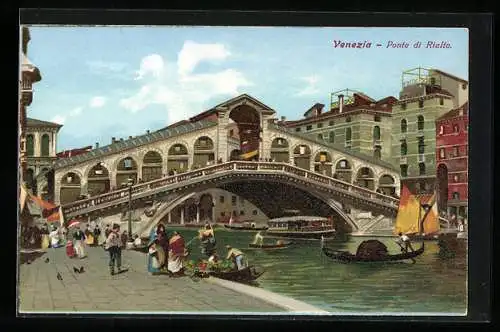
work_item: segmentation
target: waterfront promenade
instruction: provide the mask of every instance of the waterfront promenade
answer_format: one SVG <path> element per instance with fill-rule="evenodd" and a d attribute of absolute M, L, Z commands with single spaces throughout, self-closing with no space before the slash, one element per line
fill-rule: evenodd
<path fill-rule="evenodd" d="M 146 271 L 146 256 L 138 252 L 123 250 L 122 255 L 123 266 L 130 268 L 128 272 L 113 276 L 109 274 L 107 253 L 101 248 L 87 248 L 88 259 L 70 259 L 66 257 L 64 248 L 49 249 L 46 254 L 28 264 L 21 264 L 19 274 L 19 313 L 43 312 L 51 313 L 64 312 L 142 312 L 146 313 L 177 312 L 279 312 L 285 313 L 292 311 L 303 312 L 320 311 L 309 305 L 260 289 L 212 278 L 195 281 L 188 277 L 172 278 L 165 276 L 151 276 Z M 85 272 L 81 274 L 73 272 L 73 267 L 84 266 Z M 63 281 L 56 278 L 58 273 L 62 276 Z M 44 262 L 48 256 L 49 263 Z"/>

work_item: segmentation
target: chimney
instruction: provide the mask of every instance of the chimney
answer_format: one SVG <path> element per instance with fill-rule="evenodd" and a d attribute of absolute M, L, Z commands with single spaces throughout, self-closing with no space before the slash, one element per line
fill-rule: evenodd
<path fill-rule="evenodd" d="M 281 116 L 281 121 L 284 122 L 286 121 L 286 116 Z"/>
<path fill-rule="evenodd" d="M 112 144 L 116 143 L 116 137 L 112 137 Z"/>
<path fill-rule="evenodd" d="M 339 114 L 342 113 L 344 100 L 344 95 L 340 94 L 339 96 L 338 94 L 338 100 L 339 110 Z"/>
<path fill-rule="evenodd" d="M 133 137 L 134 136 L 129 136 L 129 140 L 131 140 Z"/>
<path fill-rule="evenodd" d="M 95 149 L 98 149 L 99 148 L 99 144 L 97 141 L 95 144 Z"/>
<path fill-rule="evenodd" d="M 146 134 L 150 134 L 150 130 L 148 130 L 147 129 Z"/>

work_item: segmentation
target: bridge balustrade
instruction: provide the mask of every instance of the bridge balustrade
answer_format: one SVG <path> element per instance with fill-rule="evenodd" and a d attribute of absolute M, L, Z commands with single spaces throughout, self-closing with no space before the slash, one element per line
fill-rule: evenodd
<path fill-rule="evenodd" d="M 122 199 L 128 196 L 129 189 L 133 195 L 140 194 L 149 190 L 159 188 L 176 183 L 182 182 L 208 175 L 235 170 L 270 170 L 292 174 L 312 181 L 355 193 L 360 196 L 371 200 L 376 199 L 384 203 L 397 207 L 398 203 L 398 199 L 349 183 L 284 163 L 264 162 L 253 162 L 235 161 L 213 165 L 188 172 L 133 185 L 131 189 L 126 188 L 104 194 L 91 198 L 63 205 L 63 213 L 73 213 L 90 207 L 99 205 Z"/>

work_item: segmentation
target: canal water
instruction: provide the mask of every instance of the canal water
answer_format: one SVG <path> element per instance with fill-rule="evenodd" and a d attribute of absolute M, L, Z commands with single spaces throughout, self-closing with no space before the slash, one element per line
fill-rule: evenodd
<path fill-rule="evenodd" d="M 248 243 L 253 240 L 254 232 L 215 230 L 219 255 L 226 254 L 225 245 L 229 244 L 241 250 L 246 254 L 250 264 L 264 268 L 266 272 L 258 279 L 258 287 L 297 299 L 331 312 L 372 314 L 379 313 L 412 313 L 451 314 L 460 315 L 466 313 L 467 288 L 466 283 L 467 278 L 466 257 L 456 257 L 452 259 L 442 259 L 437 256 L 439 249 L 436 241 L 425 241 L 425 253 L 416 259 L 416 264 L 406 263 L 397 263 L 345 264 L 334 262 L 322 254 L 320 248 L 320 241 L 308 240 L 297 240 L 287 249 L 268 252 L 248 249 Z M 327 240 L 326 246 L 340 250 L 356 251 L 358 244 L 368 238 L 349 237 L 344 239 Z M 390 253 L 399 253 L 400 249 L 393 239 L 380 237 L 379 240 L 387 245 Z M 178 229 L 187 242 L 197 234 L 196 229 Z M 199 242 L 195 239 L 190 246 L 192 254 L 190 260 L 199 258 Z M 421 245 L 414 242 L 413 247 L 417 248 Z"/>

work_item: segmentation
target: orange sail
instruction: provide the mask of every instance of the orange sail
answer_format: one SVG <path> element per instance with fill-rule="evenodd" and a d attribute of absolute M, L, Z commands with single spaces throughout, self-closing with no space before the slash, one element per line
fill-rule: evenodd
<path fill-rule="evenodd" d="M 426 204 L 430 205 L 430 209 L 428 213 L 423 221 L 423 227 L 422 232 L 426 234 L 431 234 L 439 232 L 440 228 L 439 215 L 438 211 L 436 197 L 434 193 Z M 423 218 L 425 215 L 425 211 L 422 207 L 422 210 L 421 214 Z"/>
<path fill-rule="evenodd" d="M 395 226 L 394 233 L 395 234 L 401 233 L 405 234 L 418 233 L 419 229 L 419 222 L 420 204 L 416 197 L 410 193 L 409 189 L 403 184 L 400 197 L 400 202 Z"/>

